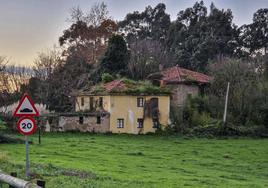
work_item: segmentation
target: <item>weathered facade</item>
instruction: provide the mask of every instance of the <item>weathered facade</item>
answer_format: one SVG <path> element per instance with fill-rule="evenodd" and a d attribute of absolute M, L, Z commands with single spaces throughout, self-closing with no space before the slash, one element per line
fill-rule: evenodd
<path fill-rule="evenodd" d="M 171 106 L 172 114 L 177 117 L 175 118 L 179 121 L 182 121 L 183 117 L 183 110 L 186 104 L 187 100 L 187 98 L 197 96 L 203 93 L 204 88 L 207 86 L 212 79 L 211 77 L 201 73 L 174 66 L 174 67 L 169 68 L 160 72 L 149 75 L 148 79 L 150 79 L 154 84 L 158 84 L 161 87 L 169 87 L 171 91 Z"/>
<path fill-rule="evenodd" d="M 90 101 L 90 97 L 91 97 L 91 100 L 97 101 L 103 100 L 103 110 L 106 110 L 110 115 L 110 123 L 109 132 L 116 133 L 130 133 L 135 134 L 153 132 L 157 129 L 157 123 L 164 127 L 169 124 L 169 109 L 170 101 L 169 96 L 156 96 L 134 95 L 136 96 L 128 95 L 119 95 L 99 96 L 88 96 L 85 95 L 76 97 L 76 111 L 80 111 L 82 106 L 84 111 L 86 110 L 90 110 L 90 108 L 84 108 L 81 101 Z M 146 105 L 148 106 L 152 100 L 157 100 L 155 110 L 158 116 L 154 118 L 151 114 L 153 113 L 146 114 Z M 141 101 L 139 106 L 139 101 Z"/>
<path fill-rule="evenodd" d="M 49 115 L 50 116 L 43 117 L 44 121 L 42 124 L 46 127 L 45 131 L 48 132 L 89 132 L 104 133 L 109 132 L 109 114 L 107 113 L 101 113 L 103 114 L 95 113 L 62 113 L 60 114 L 53 114 L 53 116 Z"/>
<path fill-rule="evenodd" d="M 199 95 L 200 91 L 200 88 L 196 85 L 191 85 L 179 84 L 177 85 L 170 85 L 170 87 L 172 91 L 172 96 L 171 101 L 172 99 L 172 105 L 176 106 L 180 108 L 183 108 L 185 105 L 188 97 L 195 96 Z"/>
<path fill-rule="evenodd" d="M 174 66 L 158 73 L 152 74 L 149 77 L 150 81 L 151 79 L 153 83 L 158 83 L 161 87 L 165 86 L 166 87 L 170 87 L 172 92 L 171 97 L 171 104 L 177 107 L 182 109 L 186 102 L 187 97 L 196 96 L 202 93 L 204 88 L 207 84 L 208 85 L 212 78 L 210 76 L 197 72 L 175 66 Z"/>
<path fill-rule="evenodd" d="M 60 116 L 59 119 L 59 126 L 63 132 L 70 131 L 89 132 L 104 133 L 109 132 L 109 115 L 100 116 L 90 115 L 82 115 L 78 116 Z"/>
<path fill-rule="evenodd" d="M 109 132 L 116 133 L 120 133 L 141 134 L 150 132 L 154 132 L 161 126 L 163 128 L 169 124 L 169 113 L 170 99 L 169 94 L 157 93 L 159 94 L 137 93 L 131 93 L 127 92 L 128 86 L 121 80 L 116 80 L 102 86 L 104 90 L 98 94 L 91 91 L 87 92 L 82 92 L 76 96 L 76 103 L 75 108 L 76 112 L 96 111 L 101 112 L 109 113 Z"/>

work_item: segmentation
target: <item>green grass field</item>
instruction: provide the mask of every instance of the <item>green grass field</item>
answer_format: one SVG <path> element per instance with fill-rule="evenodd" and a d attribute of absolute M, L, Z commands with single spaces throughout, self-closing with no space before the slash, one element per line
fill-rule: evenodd
<path fill-rule="evenodd" d="M 38 141 L 36 136 L 29 137 L 35 143 L 30 146 L 30 153 L 31 171 L 34 178 L 40 178 L 46 180 L 47 188 L 60 187 L 68 188 L 85 187 L 162 187 L 264 187 L 268 187 L 268 139 L 253 139 L 249 138 L 229 139 L 181 138 L 173 136 L 158 136 L 140 135 L 136 136 L 126 135 L 103 135 L 81 134 L 72 134 L 47 134 L 43 136 L 41 145 L 37 145 Z M 0 169 L 6 172 L 17 171 L 22 179 L 24 175 L 25 144 L 0 144 Z"/>

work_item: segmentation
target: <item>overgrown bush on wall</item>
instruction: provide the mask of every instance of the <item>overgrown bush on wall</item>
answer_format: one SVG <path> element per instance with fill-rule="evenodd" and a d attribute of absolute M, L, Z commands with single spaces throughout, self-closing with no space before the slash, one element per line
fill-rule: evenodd
<path fill-rule="evenodd" d="M 211 119 L 210 115 L 210 111 L 208 103 L 208 98 L 206 97 L 198 96 L 196 97 L 189 97 L 187 100 L 186 105 L 184 109 L 183 116 L 184 123 L 188 124 L 189 127 L 204 126 L 209 124 Z"/>

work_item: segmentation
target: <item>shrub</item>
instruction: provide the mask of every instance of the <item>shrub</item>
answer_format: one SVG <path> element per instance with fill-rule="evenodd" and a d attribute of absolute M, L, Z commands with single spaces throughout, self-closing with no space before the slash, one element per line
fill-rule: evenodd
<path fill-rule="evenodd" d="M 107 83 L 113 81 L 115 79 L 111 74 L 107 73 L 103 73 L 101 77 L 102 79 L 102 81 L 103 83 Z"/>
<path fill-rule="evenodd" d="M 192 116 L 190 120 L 190 124 L 195 127 L 196 126 L 205 126 L 209 124 L 210 120 L 210 115 L 208 113 L 204 112 L 199 113 L 198 111 L 194 110 Z"/>
<path fill-rule="evenodd" d="M 196 96 L 198 97 L 192 97 L 187 99 L 186 105 L 184 109 L 183 118 L 185 124 L 186 122 L 189 126 L 193 127 L 198 126 L 204 126 L 209 124 L 210 122 L 210 112 L 208 104 L 208 98 L 206 97 Z"/>
<path fill-rule="evenodd" d="M 6 122 L 5 122 L 0 119 L 0 131 L 7 129 L 6 128 Z"/>

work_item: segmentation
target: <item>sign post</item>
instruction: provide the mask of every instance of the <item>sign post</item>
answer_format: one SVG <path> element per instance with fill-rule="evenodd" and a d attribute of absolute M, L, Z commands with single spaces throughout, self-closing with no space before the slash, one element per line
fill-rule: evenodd
<path fill-rule="evenodd" d="M 30 169 L 29 162 L 29 147 L 28 136 L 25 136 L 25 140 L 26 152 L 26 160 L 25 169 L 26 173 L 25 171 L 26 178 L 29 178 L 30 176 L 29 167 Z"/>
<path fill-rule="evenodd" d="M 29 178 L 30 176 L 29 154 L 29 144 L 28 135 L 30 135 L 34 133 L 36 129 L 36 123 L 34 119 L 33 120 L 33 116 L 39 116 L 39 113 L 35 107 L 33 102 L 30 97 L 26 94 L 25 94 L 21 100 L 13 115 L 15 117 L 22 117 L 18 120 L 17 124 L 17 128 L 20 133 L 24 135 L 25 135 L 25 143 L 26 155 L 25 172 L 26 178 Z"/>

